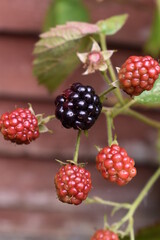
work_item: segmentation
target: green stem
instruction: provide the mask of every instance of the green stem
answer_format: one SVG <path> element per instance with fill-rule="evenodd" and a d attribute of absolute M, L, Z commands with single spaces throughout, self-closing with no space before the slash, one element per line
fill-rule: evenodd
<path fill-rule="evenodd" d="M 116 108 L 114 109 L 113 107 L 112 115 L 113 119 L 115 117 L 126 110 L 136 102 L 136 100 L 132 99 L 134 100 L 132 100 L 127 103 L 122 107 L 117 109 Z"/>
<path fill-rule="evenodd" d="M 111 82 L 106 72 L 101 72 L 104 77 L 105 81 L 109 84 L 111 84 Z"/>
<path fill-rule="evenodd" d="M 150 126 L 155 128 L 160 129 L 160 122 L 157 121 L 149 118 L 140 113 L 137 112 L 131 109 L 128 108 L 135 103 L 135 100 L 131 100 L 130 102 L 126 104 L 121 108 L 115 109 L 117 108 L 111 108 L 113 109 L 109 108 L 109 110 L 107 107 L 103 107 L 103 112 L 112 111 L 112 116 L 113 118 L 120 114 L 120 113 L 126 115 L 131 116 L 137 119 Z"/>
<path fill-rule="evenodd" d="M 106 90 L 102 93 L 99 95 L 101 102 L 105 101 L 104 100 L 104 98 L 107 94 L 115 89 L 115 87 L 112 87 Z"/>
<path fill-rule="evenodd" d="M 129 109 L 126 110 L 122 113 L 124 114 L 128 114 L 126 115 L 132 116 L 137 119 L 143 122 L 148 125 L 152 126 L 152 127 L 160 129 L 160 122 L 157 121 L 149 118 L 133 110 Z"/>
<path fill-rule="evenodd" d="M 109 226 L 107 222 L 107 215 L 105 213 L 104 218 L 104 230 L 108 229 L 109 227 Z"/>
<path fill-rule="evenodd" d="M 114 82 L 118 79 L 117 78 L 114 70 L 110 59 L 109 58 L 106 62 L 108 67 L 109 72 L 113 83 Z M 107 50 L 106 41 L 106 37 L 105 35 L 101 33 L 99 36 L 100 36 L 100 40 L 101 46 L 103 51 L 106 51 Z M 115 94 L 117 98 L 123 106 L 124 103 L 124 100 L 123 99 L 119 88 L 117 88 L 115 92 Z"/>
<path fill-rule="evenodd" d="M 131 211 L 132 215 L 133 215 L 135 211 L 142 201 L 147 194 L 148 192 L 152 187 L 157 180 L 160 176 L 160 166 L 149 180 L 143 189 L 140 193 L 136 200 L 134 202 L 132 206 Z"/>
<path fill-rule="evenodd" d="M 131 205 L 127 203 L 120 203 L 109 201 L 104 200 L 98 197 L 93 197 L 95 198 L 87 198 L 86 202 L 89 203 L 98 203 L 104 205 L 115 207 L 127 208 L 128 210 L 131 206 Z"/>
<path fill-rule="evenodd" d="M 158 131 L 157 144 L 156 142 L 157 152 L 157 157 L 159 165 L 160 165 L 160 128 Z"/>
<path fill-rule="evenodd" d="M 145 197 L 146 195 L 153 185 L 157 180 L 160 176 L 160 166 L 149 180 L 138 196 L 135 200 L 131 206 L 131 207 L 127 214 L 115 225 L 114 229 L 117 230 L 127 221 L 131 218 L 132 218 L 137 208 Z"/>
<path fill-rule="evenodd" d="M 112 122 L 111 111 L 110 113 L 109 111 L 105 113 L 107 121 L 107 128 L 108 140 L 108 144 L 110 147 L 113 141 L 112 130 Z"/>
<path fill-rule="evenodd" d="M 133 226 L 131 226 L 130 231 L 130 240 L 135 240 L 135 237 L 134 230 Z"/>
<path fill-rule="evenodd" d="M 74 156 L 73 161 L 76 165 L 78 162 L 78 157 L 80 142 L 81 130 L 78 131 L 77 139 L 76 143 Z"/>

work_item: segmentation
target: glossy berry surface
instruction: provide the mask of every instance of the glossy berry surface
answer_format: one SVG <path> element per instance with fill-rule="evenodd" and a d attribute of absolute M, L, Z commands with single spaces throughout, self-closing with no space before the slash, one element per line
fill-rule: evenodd
<path fill-rule="evenodd" d="M 117 234 L 109 230 L 105 230 L 102 229 L 98 230 L 97 230 L 93 236 L 92 235 L 91 240 L 119 240 L 119 238 Z"/>
<path fill-rule="evenodd" d="M 57 118 L 61 121 L 62 125 L 66 128 L 71 128 L 83 130 L 87 130 L 92 127 L 95 122 L 100 114 L 102 107 L 99 97 L 95 94 L 95 92 L 93 88 L 89 86 L 84 86 L 80 83 L 73 83 L 71 87 L 65 90 L 61 95 L 57 96 L 56 100 L 55 101 L 56 109 L 55 114 Z"/>
<path fill-rule="evenodd" d="M 101 150 L 98 154 L 96 158 L 96 166 L 98 170 L 99 171 L 100 171 L 103 177 L 111 182 L 114 182 L 121 186 L 127 184 L 136 174 L 136 168 L 134 167 L 135 163 L 133 159 L 129 157 L 125 149 L 120 147 L 119 145 L 114 144 L 110 147 L 106 147 Z"/>
<path fill-rule="evenodd" d="M 137 96 L 141 94 L 144 90 L 151 90 L 153 86 L 155 81 L 157 80 L 160 73 L 160 67 L 158 62 L 151 57 L 149 56 L 144 56 L 146 57 L 140 56 L 130 56 L 125 62 L 120 69 L 119 74 L 120 87 L 128 94 L 132 96 Z"/>
<path fill-rule="evenodd" d="M 7 112 L 3 114 L 2 115 L 0 119 L 0 130 L 4 137 L 4 139 L 9 140 L 12 142 L 14 142 L 17 144 L 28 144 L 32 141 L 39 137 L 39 133 L 38 122 L 37 118 L 33 115 L 29 109 L 19 108 L 18 108 L 11 112 Z"/>
<path fill-rule="evenodd" d="M 55 185 L 57 193 L 59 200 L 65 203 L 71 204 L 78 205 L 84 200 L 86 199 L 91 188 L 91 177 L 90 172 L 83 168 L 79 166 L 70 164 L 66 164 L 66 165 L 61 167 L 55 177 Z"/>

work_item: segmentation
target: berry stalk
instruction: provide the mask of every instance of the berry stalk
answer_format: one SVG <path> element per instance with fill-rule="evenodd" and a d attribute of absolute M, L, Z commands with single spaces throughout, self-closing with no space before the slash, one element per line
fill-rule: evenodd
<path fill-rule="evenodd" d="M 111 82 L 107 74 L 105 73 L 107 72 L 102 72 L 102 74 L 104 77 L 105 81 L 109 84 L 111 84 Z"/>
<path fill-rule="evenodd" d="M 111 87 L 100 94 L 99 97 L 102 104 L 105 99 L 105 97 L 107 94 L 115 89 L 114 85 L 113 87 Z"/>
<path fill-rule="evenodd" d="M 110 201 L 104 200 L 98 197 L 93 197 L 95 198 L 87 198 L 86 203 L 90 204 L 93 203 L 98 203 L 100 204 L 109 206 L 118 208 L 119 209 L 121 208 L 130 209 L 131 205 L 132 204 L 126 203 L 121 203 Z"/>
<path fill-rule="evenodd" d="M 106 61 L 110 75 L 113 82 L 115 82 L 117 80 L 116 75 L 115 73 L 110 59 L 106 60 Z M 99 34 L 101 46 L 103 51 L 106 51 L 107 49 L 106 42 L 106 38 L 104 34 L 100 34 L 100 36 Z M 124 104 L 124 101 L 120 91 L 118 87 L 115 92 L 115 94 L 117 98 L 122 105 Z M 108 83 L 108 78 L 107 81 Z M 105 75 L 104 76 L 105 78 Z"/>
<path fill-rule="evenodd" d="M 113 119 L 114 118 L 122 112 L 128 109 L 129 109 L 129 107 L 133 105 L 133 103 L 134 105 L 136 101 L 137 100 L 133 99 L 120 108 L 116 109 L 118 108 L 113 108 L 112 115 Z"/>
<path fill-rule="evenodd" d="M 108 140 L 108 144 L 110 147 L 113 141 L 112 128 L 112 123 L 113 119 L 112 118 L 111 113 L 112 112 L 108 111 L 104 114 L 106 115 L 107 123 L 107 128 Z"/>
<path fill-rule="evenodd" d="M 80 142 L 81 130 L 79 130 L 77 135 L 77 139 L 76 143 L 74 156 L 73 161 L 76 165 L 78 162 L 78 157 Z"/>
<path fill-rule="evenodd" d="M 134 230 L 135 229 L 131 228 L 130 233 L 130 240 L 135 240 Z"/>

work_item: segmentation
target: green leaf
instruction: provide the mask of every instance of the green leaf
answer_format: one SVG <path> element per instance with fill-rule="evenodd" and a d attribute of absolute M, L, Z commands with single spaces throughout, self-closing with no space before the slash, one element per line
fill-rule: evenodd
<path fill-rule="evenodd" d="M 160 224 L 156 224 L 156 225 L 141 229 L 136 235 L 136 236 L 135 240 L 159 240 L 160 238 Z M 124 239 L 123 237 L 123 240 L 127 240 L 131 239 L 129 237 L 125 237 Z"/>
<path fill-rule="evenodd" d="M 98 21 L 97 24 L 100 30 L 100 32 L 106 35 L 112 35 L 119 31 L 122 28 L 126 21 L 128 17 L 128 14 L 121 14 L 123 15 L 119 15 L 113 16 L 105 20 Z"/>
<path fill-rule="evenodd" d="M 140 95 L 135 97 L 135 98 L 138 103 L 147 104 L 160 104 L 160 74 L 159 77 L 155 82 L 153 88 L 149 91 L 145 91 L 140 94 Z"/>
<path fill-rule="evenodd" d="M 77 21 L 88 22 L 89 20 L 89 13 L 86 7 L 83 3 L 82 0 L 52 0 L 47 12 L 44 22 L 43 29 L 43 31 L 48 31 L 51 27 L 55 27 L 55 26 L 60 24 L 64 24 L 68 21 Z"/>
<path fill-rule="evenodd" d="M 79 22 L 68 22 L 67 24 L 58 26 L 45 33 L 41 34 L 41 38 L 36 44 L 34 50 L 35 59 L 33 63 L 33 70 L 34 74 L 38 79 L 39 83 L 45 85 L 51 93 L 56 89 L 77 66 L 80 63 L 78 57 L 76 56 L 76 52 L 82 52 L 87 50 L 90 44 L 89 38 L 87 36 L 98 32 L 98 25 Z"/>
<path fill-rule="evenodd" d="M 154 17 L 151 29 L 151 33 L 149 38 L 144 48 L 144 49 L 147 53 L 148 55 L 148 53 L 155 57 L 159 57 L 160 53 L 160 0 L 157 0 L 157 5 L 154 15 L 153 15 Z"/>

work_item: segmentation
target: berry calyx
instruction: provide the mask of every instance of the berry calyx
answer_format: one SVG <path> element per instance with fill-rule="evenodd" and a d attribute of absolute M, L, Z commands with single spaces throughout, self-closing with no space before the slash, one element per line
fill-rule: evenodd
<path fill-rule="evenodd" d="M 77 165 L 71 164 L 70 163 L 63 166 L 61 167 L 55 176 L 54 180 L 58 198 L 62 202 L 70 204 L 78 205 L 84 200 L 87 198 L 88 194 L 91 189 L 91 175 L 89 171 L 88 171 L 84 168 Z"/>
<path fill-rule="evenodd" d="M 66 128 L 71 128 L 81 130 L 87 130 L 92 127 L 95 122 L 99 116 L 102 108 L 102 105 L 99 98 L 95 93 L 94 89 L 90 86 L 85 86 L 80 83 L 73 83 L 71 87 L 65 90 L 61 95 L 57 96 L 56 100 L 55 101 L 56 108 L 55 113 L 56 117 L 61 121 L 62 125 Z"/>
<path fill-rule="evenodd" d="M 135 166 L 134 168 L 135 163 L 133 159 L 129 157 L 125 149 L 116 144 L 112 144 L 111 147 L 108 146 L 102 149 L 98 154 L 96 158 L 96 166 L 98 170 L 99 171 L 100 171 L 103 177 L 111 182 L 114 182 L 121 186 L 126 184 L 135 176 L 137 172 Z"/>
<path fill-rule="evenodd" d="M 5 140 L 9 140 L 17 144 L 28 144 L 39 137 L 39 132 L 38 121 L 35 115 L 27 108 L 18 108 L 11 112 L 7 112 L 3 114 L 2 115 L 0 119 L 0 130 L 3 135 Z"/>
<path fill-rule="evenodd" d="M 153 86 L 155 81 L 157 80 L 160 73 L 160 67 L 159 63 L 150 56 L 144 56 L 146 57 L 140 56 L 130 56 L 125 62 L 120 69 L 120 70 L 118 74 L 120 83 L 120 87 L 128 94 L 132 96 L 137 96 L 141 94 L 144 90 L 148 90 L 147 91 L 151 90 Z"/>
<path fill-rule="evenodd" d="M 119 240 L 119 238 L 117 234 L 109 230 L 108 230 L 101 229 L 97 230 L 91 238 L 91 240 Z"/>

